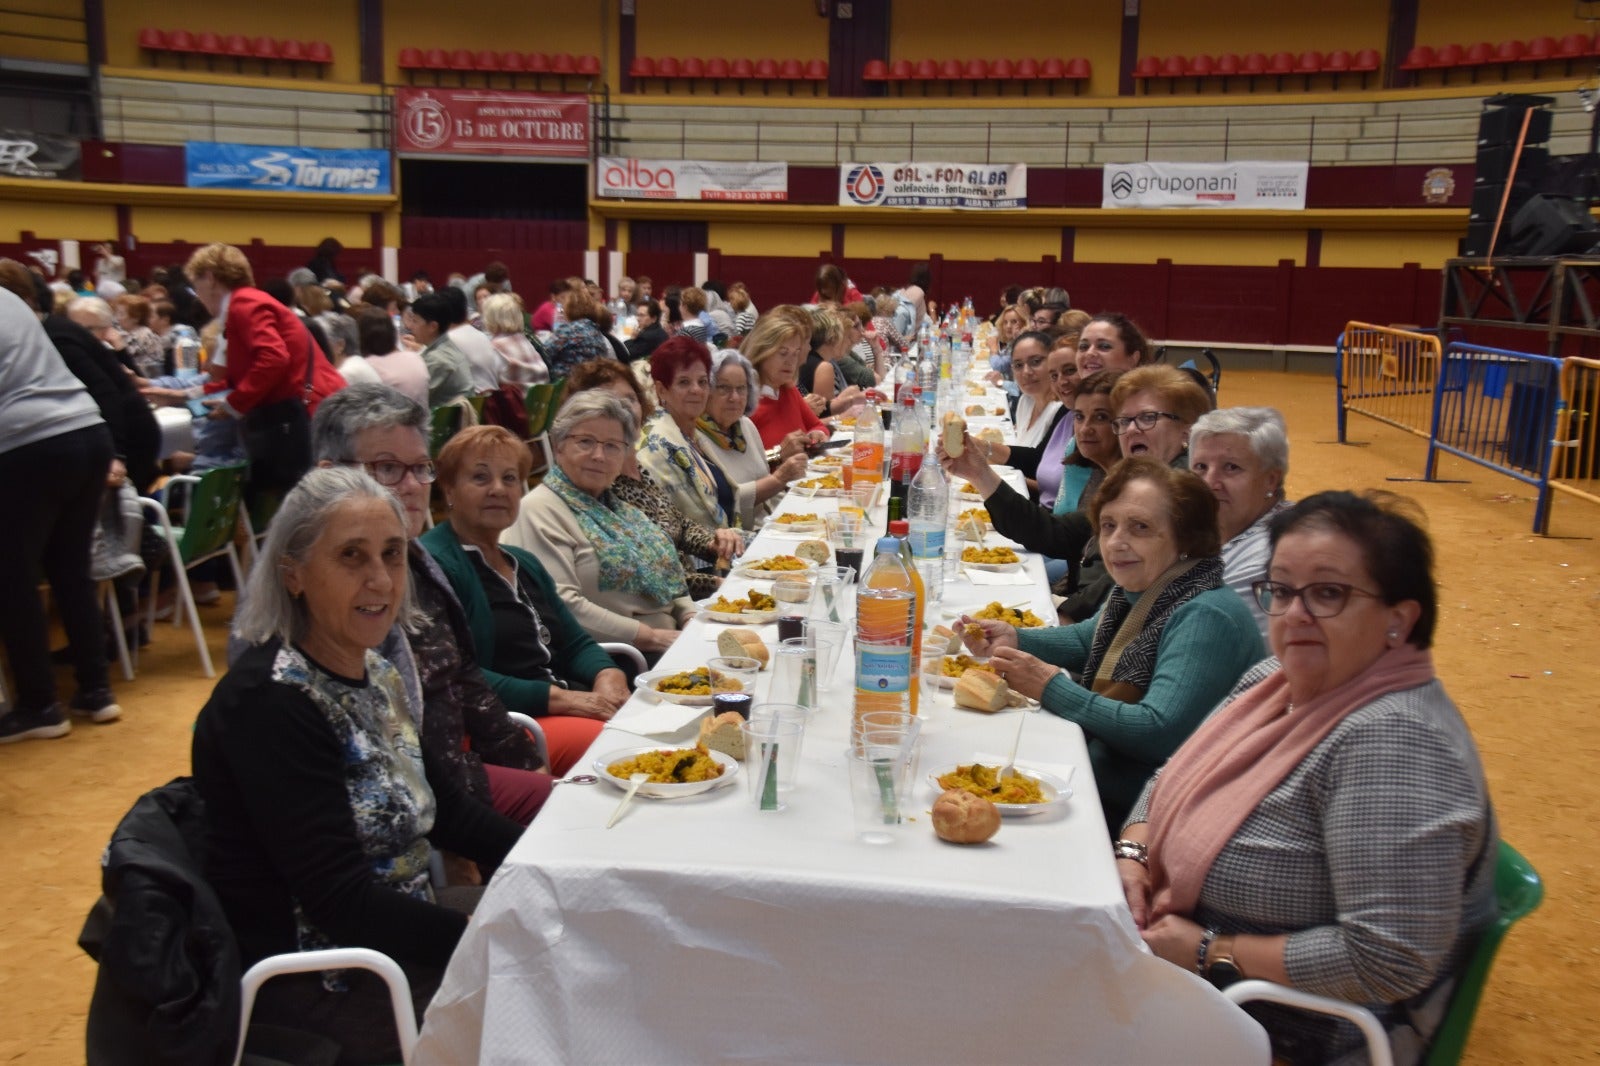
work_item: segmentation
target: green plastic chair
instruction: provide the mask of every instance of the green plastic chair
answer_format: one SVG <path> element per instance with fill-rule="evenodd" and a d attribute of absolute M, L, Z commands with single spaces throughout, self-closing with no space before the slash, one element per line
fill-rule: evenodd
<path fill-rule="evenodd" d="M 431 409 L 430 455 L 436 458 L 446 443 L 460 430 L 463 417 L 462 407 L 453 404 Z"/>
<path fill-rule="evenodd" d="M 566 378 L 559 378 L 552 382 L 530 386 L 525 397 L 529 436 L 527 442 L 532 450 L 535 446 L 543 453 L 544 459 L 542 465 L 537 462 L 530 474 L 531 478 L 540 477 L 549 470 L 553 462 L 553 453 L 549 445 L 548 431 L 562 400 L 566 385 Z"/>
<path fill-rule="evenodd" d="M 1511 926 L 1537 908 L 1543 897 L 1543 885 L 1536 871 L 1510 844 L 1500 841 L 1494 884 L 1499 914 L 1474 947 L 1460 975 L 1441 1024 L 1424 1059 L 1425 1066 L 1454 1066 L 1462 1057 L 1487 978 L 1500 945 Z M 1224 995 L 1234 1003 L 1269 1002 L 1337 1017 L 1356 1025 L 1365 1034 L 1371 1066 L 1392 1066 L 1392 1056 L 1386 1032 L 1376 1016 L 1360 1005 L 1304 992 L 1262 980 L 1244 980 L 1224 988 Z"/>
<path fill-rule="evenodd" d="M 214 557 L 227 556 L 237 589 L 243 589 L 243 573 L 234 543 L 248 467 L 244 464 L 215 468 L 199 475 L 176 475 L 168 479 L 166 497 L 176 505 L 177 490 L 187 486 L 187 509 L 183 525 L 173 525 L 168 508 L 160 500 L 144 497 L 140 501 L 153 515 L 167 549 L 178 587 L 173 624 L 180 628 L 187 612 L 195 638 L 198 652 L 206 677 L 215 676 L 199 615 L 187 577 L 188 570 Z M 147 624 L 153 626 L 159 567 L 151 569 Z"/>

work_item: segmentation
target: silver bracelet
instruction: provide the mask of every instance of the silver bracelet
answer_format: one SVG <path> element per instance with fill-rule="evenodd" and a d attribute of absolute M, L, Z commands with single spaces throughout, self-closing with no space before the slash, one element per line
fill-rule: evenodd
<path fill-rule="evenodd" d="M 1114 855 L 1116 859 L 1128 859 L 1148 868 L 1148 848 L 1145 843 L 1123 838 L 1114 841 Z"/>

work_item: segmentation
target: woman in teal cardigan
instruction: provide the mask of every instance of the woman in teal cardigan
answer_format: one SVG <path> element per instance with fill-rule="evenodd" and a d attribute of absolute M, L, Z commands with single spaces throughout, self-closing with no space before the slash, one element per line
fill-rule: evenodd
<path fill-rule="evenodd" d="M 1188 737 L 1251 665 L 1267 656 L 1258 628 L 1242 600 L 1223 584 L 1216 502 L 1200 478 L 1153 459 L 1132 458 L 1115 465 L 1092 504 L 1089 516 L 1114 587 L 1097 616 L 1067 627 L 1019 630 L 998 621 L 977 621 L 984 635 L 967 640 L 974 653 L 991 655 L 991 664 L 1015 691 L 1040 701 L 1043 710 L 1078 723 L 1084 730 L 1101 801 L 1111 827 L 1118 830 L 1147 779 Z"/>
<path fill-rule="evenodd" d="M 576 763 L 630 694 L 625 675 L 567 611 L 543 565 L 528 551 L 498 544 L 499 535 L 515 518 L 532 459 L 524 443 L 501 427 L 479 426 L 457 433 L 438 456 L 438 475 L 449 510 L 449 518 L 420 539 L 445 573 L 462 604 L 484 674 L 506 707 L 541 719 L 555 774 L 563 774 Z"/>

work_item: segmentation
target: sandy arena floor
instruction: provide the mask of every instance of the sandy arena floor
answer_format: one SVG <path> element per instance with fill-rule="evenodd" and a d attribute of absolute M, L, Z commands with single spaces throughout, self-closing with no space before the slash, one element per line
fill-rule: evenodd
<path fill-rule="evenodd" d="M 1447 459 L 1440 474 L 1466 483 L 1411 482 L 1422 470 L 1425 442 L 1364 419 L 1351 421 L 1356 447 L 1335 444 L 1333 386 L 1327 377 L 1239 372 L 1223 379 L 1224 404 L 1272 404 L 1284 411 L 1292 431 L 1290 497 L 1328 488 L 1382 487 L 1412 496 L 1426 508 L 1438 551 L 1441 611 L 1436 654 L 1439 671 L 1478 737 L 1503 833 L 1542 872 L 1548 893 L 1544 907 L 1514 930 L 1501 954 L 1477 1020 L 1466 1062 L 1503 1064 L 1592 1061 L 1600 1054 L 1600 937 L 1597 933 L 1597 848 L 1587 820 L 1600 808 L 1600 727 L 1594 714 L 1600 620 L 1600 507 L 1557 495 L 1551 538 L 1531 535 L 1531 491 L 1483 468 Z M 141 792 L 187 772 L 191 722 L 212 687 L 201 675 L 189 631 L 161 625 L 134 682 L 115 683 L 125 718 L 112 726 L 78 726 L 68 739 L 0 747 L 0 849 L 11 858 L 0 892 L 0 1062 L 45 1065 L 83 1062 L 83 1030 L 95 967 L 76 945 L 78 931 L 99 890 L 98 857 L 116 822 Z M 203 611 L 214 659 L 220 663 L 231 596 Z"/>

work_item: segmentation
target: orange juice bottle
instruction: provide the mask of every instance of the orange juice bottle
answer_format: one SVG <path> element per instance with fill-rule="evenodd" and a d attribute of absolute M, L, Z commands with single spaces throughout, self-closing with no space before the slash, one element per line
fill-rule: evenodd
<path fill-rule="evenodd" d="M 906 566 L 899 552 L 899 541 L 892 536 L 879 539 L 874 560 L 863 576 L 857 602 L 857 687 L 855 709 L 857 715 L 873 710 L 906 710 L 915 715 L 918 711 L 918 687 L 915 672 L 920 653 L 923 592 L 916 569 Z"/>
<path fill-rule="evenodd" d="M 884 434 L 881 418 L 876 404 L 869 401 L 860 408 L 857 416 L 852 450 L 853 484 L 879 483 L 883 480 Z"/>

